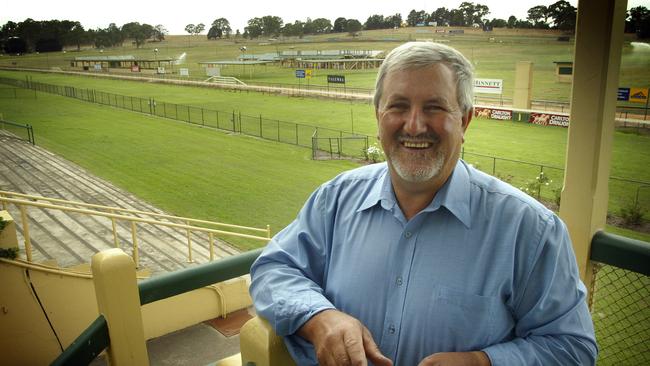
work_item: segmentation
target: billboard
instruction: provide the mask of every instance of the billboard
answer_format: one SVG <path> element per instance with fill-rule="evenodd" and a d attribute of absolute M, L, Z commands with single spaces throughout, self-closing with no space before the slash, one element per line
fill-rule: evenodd
<path fill-rule="evenodd" d="M 565 115 L 552 114 L 548 113 L 531 113 L 529 119 L 529 123 L 545 126 L 549 126 L 549 125 L 553 126 L 568 127 L 569 125 L 569 117 Z"/>
<path fill-rule="evenodd" d="M 503 79 L 482 79 L 476 78 L 478 79 L 474 79 L 474 93 L 498 94 L 502 94 L 503 84 Z"/>
<path fill-rule="evenodd" d="M 490 108 L 476 107 L 474 111 L 475 117 L 481 118 L 485 118 L 499 120 L 512 120 L 512 110 L 498 109 Z"/>
<path fill-rule="evenodd" d="M 327 75 L 327 82 L 330 83 L 338 83 L 345 84 L 345 76 L 343 75 Z"/>
<path fill-rule="evenodd" d="M 630 92 L 629 99 L 630 102 L 645 103 L 648 101 L 648 89 L 646 88 L 630 88 Z"/>

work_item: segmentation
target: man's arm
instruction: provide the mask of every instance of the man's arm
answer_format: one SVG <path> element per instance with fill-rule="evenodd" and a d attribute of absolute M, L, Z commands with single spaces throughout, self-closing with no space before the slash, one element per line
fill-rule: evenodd
<path fill-rule="evenodd" d="M 509 342 L 494 345 L 483 349 L 495 366 L 520 364 L 531 365 L 590 365 L 595 364 L 597 349 L 592 321 L 586 302 L 586 289 L 580 280 L 575 257 L 566 228 L 557 216 L 553 215 L 547 222 L 538 247 L 537 254 L 529 272 L 517 286 L 514 296 L 514 315 L 517 323 L 515 329 L 516 338 Z"/>
<path fill-rule="evenodd" d="M 389 366 L 393 363 L 380 353 L 369 332 L 358 320 L 335 309 L 334 305 L 326 298 L 322 286 L 329 260 L 329 250 L 331 243 L 332 224 L 335 202 L 328 200 L 326 188 L 321 187 L 307 202 L 294 222 L 275 236 L 251 268 L 252 283 L 250 289 L 257 312 L 269 321 L 276 333 L 282 336 L 299 336 L 313 344 L 320 365 L 366 365 L 366 357 L 379 366 Z M 305 349 L 291 349 L 294 344 L 290 343 L 290 350 L 299 364 L 308 363 L 300 356 L 307 354 Z"/>

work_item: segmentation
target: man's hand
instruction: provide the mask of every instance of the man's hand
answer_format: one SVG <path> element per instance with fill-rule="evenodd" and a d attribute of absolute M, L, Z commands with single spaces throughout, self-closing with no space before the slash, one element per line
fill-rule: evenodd
<path fill-rule="evenodd" d="M 419 366 L 491 366 L 491 363 L 487 355 L 483 352 L 479 351 L 473 352 L 446 352 L 433 354 L 427 357 L 420 362 Z"/>
<path fill-rule="evenodd" d="M 319 364 L 323 366 L 366 366 L 369 359 L 377 366 L 392 366 L 392 361 L 382 355 L 368 330 L 360 321 L 353 317 L 337 310 L 326 310 L 317 314 L 307 321 L 298 331 L 299 335 L 312 343 L 315 348 Z"/>

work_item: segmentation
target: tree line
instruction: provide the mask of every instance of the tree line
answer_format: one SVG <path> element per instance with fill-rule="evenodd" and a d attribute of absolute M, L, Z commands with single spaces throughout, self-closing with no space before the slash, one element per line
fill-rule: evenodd
<path fill-rule="evenodd" d="M 281 17 L 271 15 L 249 19 L 242 34 L 238 28 L 234 34 L 228 20 L 222 17 L 215 19 L 211 24 L 207 34 L 208 39 L 228 38 L 233 36 L 253 39 L 261 37 L 301 37 L 308 35 L 345 32 L 355 36 L 360 30 L 393 29 L 409 26 L 449 26 L 539 29 L 557 29 L 571 32 L 575 29 L 576 15 L 576 8 L 564 0 L 560 0 L 548 6 L 540 5 L 529 8 L 526 19 L 517 19 L 514 15 L 506 19 L 488 18 L 490 11 L 488 6 L 479 3 L 463 2 L 455 9 L 440 7 L 430 12 L 412 9 L 404 20 L 399 13 L 387 16 L 376 14 L 369 16 L 364 23 L 356 19 L 336 18 L 333 23 L 329 19 L 321 18 L 301 20 L 285 23 Z M 168 32 L 162 24 L 154 26 L 145 23 L 131 22 L 118 27 L 114 22 L 106 28 L 86 29 L 77 21 L 61 20 L 36 21 L 30 18 L 18 23 L 9 21 L 0 28 L 0 42 L 5 53 L 15 53 L 60 51 L 65 47 L 72 47 L 90 44 L 97 48 L 121 46 L 128 40 L 138 48 L 148 41 L 163 41 Z M 638 38 L 650 38 L 650 12 L 645 6 L 638 6 L 626 12 L 625 32 L 636 33 Z M 185 31 L 192 35 L 198 35 L 207 28 L 203 23 L 186 25 Z"/>

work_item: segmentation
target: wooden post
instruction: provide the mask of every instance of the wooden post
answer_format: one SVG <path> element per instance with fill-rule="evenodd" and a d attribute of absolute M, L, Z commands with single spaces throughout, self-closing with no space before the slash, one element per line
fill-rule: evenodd
<path fill-rule="evenodd" d="M 587 288 L 591 289 L 593 272 L 590 257 L 590 243 L 595 232 L 605 227 L 608 201 L 608 185 L 614 128 L 615 108 L 619 74 L 626 4 L 626 0 L 594 0 L 589 2 L 582 0 L 578 5 L 571 112 L 571 119 L 569 127 L 564 185 L 561 196 L 560 216 L 567 225 L 577 258 L 580 275 Z"/>
<path fill-rule="evenodd" d="M 114 248 L 95 254 L 92 258 L 92 267 L 93 279 L 99 314 L 103 314 L 107 322 L 110 340 L 108 351 L 109 364 L 113 366 L 132 365 L 148 365 L 149 363 L 144 335 L 140 302 L 136 278 L 136 272 L 134 263 L 129 256 L 120 249 Z"/>

